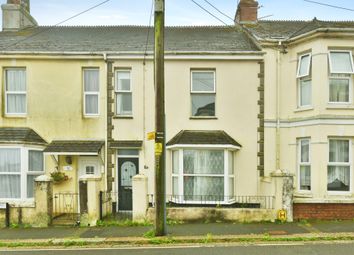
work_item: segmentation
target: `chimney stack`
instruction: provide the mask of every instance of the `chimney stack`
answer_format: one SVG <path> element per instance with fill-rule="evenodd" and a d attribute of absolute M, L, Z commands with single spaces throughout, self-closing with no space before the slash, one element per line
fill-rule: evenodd
<path fill-rule="evenodd" d="M 30 11 L 30 0 L 7 0 L 7 3 L 2 5 L 2 31 L 18 31 L 22 29 L 30 27 L 34 27 L 38 25 L 35 19 L 31 16 Z"/>
<path fill-rule="evenodd" d="M 259 6 L 258 1 L 254 0 L 240 0 L 236 13 L 235 18 L 235 23 L 244 24 L 252 24 L 257 23 L 258 17 L 258 10 Z"/>

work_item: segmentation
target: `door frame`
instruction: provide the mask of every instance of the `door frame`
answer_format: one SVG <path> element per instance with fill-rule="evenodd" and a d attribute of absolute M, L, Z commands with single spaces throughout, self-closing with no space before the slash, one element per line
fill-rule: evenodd
<path fill-rule="evenodd" d="M 117 156 L 116 159 L 116 192 L 117 199 L 116 208 L 116 212 L 119 212 L 119 176 L 119 159 L 122 158 L 131 158 L 138 159 L 137 175 L 138 174 L 139 174 L 140 156 L 140 150 L 138 149 L 133 149 L 133 148 L 130 150 L 136 150 L 138 151 L 138 155 L 119 155 L 117 149 L 116 156 Z"/>

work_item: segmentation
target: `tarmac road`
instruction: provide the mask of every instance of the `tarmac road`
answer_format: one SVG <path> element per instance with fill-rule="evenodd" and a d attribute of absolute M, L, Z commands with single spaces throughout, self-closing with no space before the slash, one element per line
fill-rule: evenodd
<path fill-rule="evenodd" d="M 354 254 L 354 242 L 328 243 L 291 243 L 273 244 L 269 243 L 263 244 L 253 244 L 241 245 L 237 244 L 221 245 L 195 246 L 154 247 L 122 248 L 98 248 L 92 249 L 74 248 L 58 250 L 53 250 L 49 249 L 43 250 L 0 250 L 0 255 L 104 255 L 114 255 L 118 254 L 127 255 L 201 255 L 199 254 L 208 255 L 266 255 L 268 254 L 275 255 L 332 255 L 341 254 L 350 255 Z"/>

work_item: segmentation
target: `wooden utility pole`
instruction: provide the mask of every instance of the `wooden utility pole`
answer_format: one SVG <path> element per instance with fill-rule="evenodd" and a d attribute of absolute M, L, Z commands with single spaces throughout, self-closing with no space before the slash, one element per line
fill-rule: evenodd
<path fill-rule="evenodd" d="M 156 212 L 155 221 L 155 236 L 161 236 L 165 235 L 166 219 L 165 185 L 165 106 L 164 61 L 164 48 L 165 4 L 165 0 L 155 0 L 155 14 L 154 18 L 155 38 L 154 61 L 155 96 L 155 126 L 156 130 L 155 139 L 155 208 Z"/>

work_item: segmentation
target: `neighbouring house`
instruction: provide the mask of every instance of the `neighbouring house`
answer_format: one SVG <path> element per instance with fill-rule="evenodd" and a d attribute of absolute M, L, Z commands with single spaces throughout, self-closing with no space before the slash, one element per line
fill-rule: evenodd
<path fill-rule="evenodd" d="M 294 204 L 294 218 L 353 218 L 354 199 L 352 195 L 352 161 L 351 138 L 354 134 L 354 123 L 351 117 L 353 85 L 353 42 L 354 22 L 294 21 L 257 21 L 258 2 L 252 0 L 240 1 L 235 19 L 235 26 L 166 27 L 165 79 L 166 83 L 166 196 L 169 218 L 196 220 L 218 217 L 227 220 L 274 220 L 278 209 L 286 209 L 290 221 Z M 29 1 L 9 0 L 3 7 L 3 30 L 0 34 L 0 52 L 2 113 L 0 119 L 0 202 L 10 202 L 12 220 L 20 221 L 22 208 L 37 208 L 35 178 L 40 175 L 52 176 L 54 181 L 51 210 L 54 219 L 70 214 L 70 220 L 94 224 L 97 219 L 111 213 L 132 213 L 139 218 L 151 217 L 154 212 L 154 142 L 148 139 L 148 133 L 155 130 L 155 98 L 153 74 L 153 31 L 151 27 L 135 26 L 49 27 L 39 26 L 30 14 Z"/>

